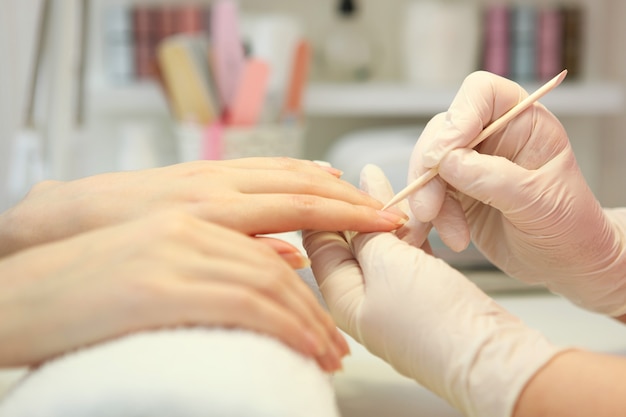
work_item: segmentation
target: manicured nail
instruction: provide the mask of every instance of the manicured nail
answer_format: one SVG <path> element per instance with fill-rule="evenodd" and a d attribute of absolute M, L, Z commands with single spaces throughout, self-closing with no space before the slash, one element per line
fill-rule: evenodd
<path fill-rule="evenodd" d="M 327 349 L 324 343 L 313 333 L 309 331 L 304 331 L 304 335 L 307 345 L 307 350 L 315 357 L 321 357 L 326 353 Z"/>
<path fill-rule="evenodd" d="M 342 357 L 347 355 L 351 353 L 349 345 L 344 336 L 336 329 L 333 335 L 333 339 L 335 343 L 338 347 L 341 353 Z"/>
<path fill-rule="evenodd" d="M 286 253 L 279 254 L 293 269 L 301 269 L 310 267 L 311 263 L 309 259 L 299 252 L 290 252 Z"/>
<path fill-rule="evenodd" d="M 325 161 L 315 160 L 314 163 L 318 165 L 318 167 L 319 167 L 324 170 L 336 177 L 339 178 L 343 175 L 344 172 L 340 170 L 333 167 L 330 163 Z"/>
<path fill-rule="evenodd" d="M 329 355 L 333 371 L 338 371 L 343 369 L 342 362 L 341 360 L 342 356 L 334 345 L 331 345 L 329 351 Z"/>
<path fill-rule="evenodd" d="M 407 221 L 408 219 L 392 212 L 388 211 L 378 210 L 377 212 L 379 216 L 389 222 L 393 223 L 397 225 L 404 225 Z"/>
<path fill-rule="evenodd" d="M 316 359 L 322 370 L 329 373 L 333 373 L 335 371 L 336 367 L 329 355 L 322 355 L 316 358 Z"/>
<path fill-rule="evenodd" d="M 340 170 L 333 167 L 330 167 L 320 166 L 320 168 L 334 176 L 338 178 L 340 178 L 344 173 L 344 172 Z"/>

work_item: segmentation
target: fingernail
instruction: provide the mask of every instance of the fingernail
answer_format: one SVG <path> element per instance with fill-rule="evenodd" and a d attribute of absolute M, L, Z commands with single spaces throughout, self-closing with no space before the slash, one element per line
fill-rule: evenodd
<path fill-rule="evenodd" d="M 324 343 L 313 333 L 309 331 L 304 331 L 304 335 L 307 345 L 307 350 L 315 357 L 320 357 L 326 353 L 327 349 Z"/>
<path fill-rule="evenodd" d="M 338 178 L 340 178 L 344 173 L 344 172 L 338 169 L 331 167 L 320 166 L 320 168 Z"/>
<path fill-rule="evenodd" d="M 350 354 L 350 348 L 348 343 L 343 335 L 336 329 L 334 333 L 333 338 L 341 353 L 342 357 L 347 355 Z"/>
<path fill-rule="evenodd" d="M 321 160 L 313 160 L 314 163 L 321 167 L 332 167 L 332 165 L 330 162 Z"/>
<path fill-rule="evenodd" d="M 323 371 L 330 373 L 334 372 L 336 370 L 336 366 L 328 355 L 324 355 L 316 358 L 317 361 Z"/>
<path fill-rule="evenodd" d="M 299 252 L 289 252 L 280 254 L 283 259 L 294 269 L 301 269 L 310 267 L 311 265 L 310 259 L 305 256 Z"/>
<path fill-rule="evenodd" d="M 342 176 L 344 172 L 340 170 L 333 167 L 330 163 L 325 161 L 316 160 L 312 162 L 314 162 L 317 166 L 333 175 L 334 176 L 338 178 Z"/>
<path fill-rule="evenodd" d="M 378 210 L 377 212 L 380 217 L 389 222 L 393 223 L 397 225 L 403 225 L 407 222 L 407 218 L 394 213 L 389 211 Z"/>
<path fill-rule="evenodd" d="M 333 371 L 337 371 L 343 369 L 341 358 L 342 356 L 334 345 L 331 345 L 329 350 L 329 354 Z"/>

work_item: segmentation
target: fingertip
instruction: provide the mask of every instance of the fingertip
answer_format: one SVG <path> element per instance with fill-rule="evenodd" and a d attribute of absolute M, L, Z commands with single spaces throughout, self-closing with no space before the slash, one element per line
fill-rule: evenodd
<path fill-rule="evenodd" d="M 447 185 L 441 178 L 435 177 L 421 189 L 408 197 L 408 201 L 411 212 L 418 221 L 425 223 L 432 221 L 438 214 L 441 209 L 445 197 L 445 193 Z"/>
<path fill-rule="evenodd" d="M 310 260 L 298 251 L 296 252 L 280 253 L 281 258 L 294 269 L 302 269 L 307 268 L 311 266 Z"/>
<path fill-rule="evenodd" d="M 329 162 L 317 160 L 313 160 L 314 164 L 321 169 L 329 173 L 335 177 L 340 178 L 344 173 L 343 171 L 332 166 Z"/>
<path fill-rule="evenodd" d="M 443 205 L 437 218 L 433 219 L 433 225 L 437 230 L 440 238 L 450 249 L 456 252 L 461 252 L 467 248 L 471 239 L 469 225 L 467 221 L 465 213 L 460 203 L 450 194 L 446 194 Z"/>
<path fill-rule="evenodd" d="M 434 218 L 436 214 L 430 205 L 425 203 L 421 197 L 421 195 L 416 196 L 412 196 L 408 198 L 410 208 L 411 212 L 418 221 L 425 223 L 430 222 Z"/>
<path fill-rule="evenodd" d="M 421 247 L 427 240 L 432 226 L 432 222 L 420 222 L 413 216 L 401 229 L 396 232 L 396 236 L 400 239 L 417 248 Z"/>
<path fill-rule="evenodd" d="M 360 188 L 379 201 L 385 202 L 391 199 L 394 194 L 393 189 L 383 170 L 375 164 L 368 164 L 360 171 Z"/>
<path fill-rule="evenodd" d="M 459 253 L 466 249 L 469 245 L 471 238 L 468 224 L 465 220 L 465 218 L 453 217 L 448 217 L 444 219 L 435 219 L 433 222 L 440 238 L 445 245 L 453 251 Z"/>
<path fill-rule="evenodd" d="M 451 233 L 447 232 L 445 233 L 440 233 L 440 237 L 443 242 L 454 252 L 459 253 L 465 250 L 469 246 L 470 240 L 469 235 L 466 236 L 465 234 L 457 232 L 453 232 Z"/>
<path fill-rule="evenodd" d="M 406 215 L 398 210 L 377 210 L 377 214 L 384 222 L 389 223 L 393 226 L 393 229 L 399 228 L 407 222 L 408 218 Z"/>

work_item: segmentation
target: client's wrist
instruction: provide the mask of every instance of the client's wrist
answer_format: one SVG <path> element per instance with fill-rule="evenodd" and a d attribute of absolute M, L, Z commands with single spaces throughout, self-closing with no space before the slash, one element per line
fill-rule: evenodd
<path fill-rule="evenodd" d="M 45 225 L 46 214 L 38 211 L 34 211 L 28 204 L 20 203 L 15 206 L 0 214 L 0 258 L 8 256 L 28 248 L 44 243 L 49 239 L 42 239 L 43 226 Z"/>
<path fill-rule="evenodd" d="M 13 207 L 4 212 L 0 213 L 0 258 L 10 255 L 22 249 L 26 245 L 23 241 L 23 236 L 20 236 L 19 214 L 15 212 L 18 211 L 16 207 Z"/>

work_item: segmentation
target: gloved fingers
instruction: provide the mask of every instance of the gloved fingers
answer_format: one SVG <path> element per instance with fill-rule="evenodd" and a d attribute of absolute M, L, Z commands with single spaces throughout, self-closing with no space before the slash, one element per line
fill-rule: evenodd
<path fill-rule="evenodd" d="M 493 207 L 505 214 L 526 207 L 534 201 L 533 194 L 541 191 L 532 186 L 534 178 L 533 171 L 529 171 L 503 157 L 482 154 L 470 149 L 460 148 L 450 152 L 441 162 L 439 175 L 448 183 L 462 193 L 485 204 Z"/>
<path fill-rule="evenodd" d="M 303 245 L 310 259 L 312 271 L 331 314 L 336 321 L 338 326 L 352 336 L 356 337 L 357 333 L 355 317 L 358 309 L 364 298 L 364 282 L 360 267 L 349 244 L 340 233 L 312 231 L 303 231 Z"/>
<path fill-rule="evenodd" d="M 382 169 L 374 164 L 368 164 L 361 170 L 360 177 L 360 188 L 374 198 L 384 203 L 388 202 L 394 195 L 394 191 L 392 186 Z M 401 211 L 397 214 L 406 215 L 409 211 L 407 201 L 402 201 L 388 210 Z"/>
<path fill-rule="evenodd" d="M 431 245 L 429 241 L 427 239 L 420 248 L 426 253 L 429 255 L 434 256 L 433 250 Z"/>
<path fill-rule="evenodd" d="M 395 232 L 396 236 L 400 239 L 417 248 L 422 247 L 427 240 L 430 232 L 433 226 L 431 222 L 422 222 L 418 220 L 410 212 L 409 216 L 409 220 Z"/>
<path fill-rule="evenodd" d="M 424 223 L 419 221 L 412 217 L 408 222 L 399 229 L 394 232 L 397 237 L 401 240 L 416 248 L 420 248 L 421 249 L 430 255 L 433 255 L 433 251 L 428 238 L 431 230 L 433 226 L 432 223 Z"/>
<path fill-rule="evenodd" d="M 445 115 L 442 128 L 436 132 L 419 140 L 423 140 L 422 162 L 424 166 L 429 167 L 437 166 L 445 155 L 453 149 L 467 146 L 485 127 L 505 113 L 529 94 L 520 86 L 511 80 L 483 71 L 478 71 L 469 75 L 464 81 Z"/>
<path fill-rule="evenodd" d="M 417 219 L 423 222 L 430 222 L 438 215 L 443 205 L 448 184 L 438 176 L 436 176 L 411 195 L 409 195 L 407 199 L 410 210 Z"/>
<path fill-rule="evenodd" d="M 451 249 L 456 252 L 460 252 L 468 247 L 470 241 L 470 232 L 468 223 L 465 216 L 464 210 L 460 204 L 450 193 L 446 193 L 443 205 L 439 214 L 432 222 L 442 241 Z"/>
<path fill-rule="evenodd" d="M 433 263 L 442 262 L 427 255 L 424 251 L 414 247 L 399 239 L 394 233 L 387 232 L 379 233 L 357 233 L 352 240 L 352 249 L 358 262 L 363 275 L 366 279 L 364 291 L 366 295 L 370 292 L 376 293 L 378 298 L 382 296 L 381 291 L 397 293 L 402 293 L 409 288 L 413 288 L 418 277 L 422 271 L 429 270 Z"/>
<path fill-rule="evenodd" d="M 438 166 L 442 158 L 453 149 L 467 147 L 471 142 L 486 126 L 499 117 L 528 95 L 517 83 L 502 77 L 482 71 L 478 71 L 469 75 L 464 81 L 447 112 L 435 116 L 428 124 L 416 144 L 411 158 L 409 182 L 429 169 Z M 446 183 L 436 178 L 409 197 L 409 203 L 412 211 L 418 219 L 425 222 L 434 219 L 438 214 L 444 199 L 443 192 Z"/>
<path fill-rule="evenodd" d="M 391 199 L 394 194 L 393 188 L 386 177 L 383 171 L 377 166 L 373 164 L 368 164 L 360 171 L 360 188 L 371 196 L 384 203 Z"/>
<path fill-rule="evenodd" d="M 444 199 L 447 184 L 437 176 L 407 197 L 409 208 L 415 218 L 422 222 L 429 222 L 438 215 L 440 209 Z M 427 138 L 435 136 L 437 132 L 441 130 L 444 122 L 445 114 L 439 114 L 432 118 L 428 123 L 416 143 L 409 160 L 409 169 L 407 180 L 409 184 L 419 177 L 431 169 L 425 166 L 422 159 L 424 149 L 428 142 Z"/>
<path fill-rule="evenodd" d="M 419 221 L 412 216 L 410 216 L 409 221 L 399 229 L 394 232 L 396 237 L 414 247 L 422 249 L 425 252 L 430 255 L 434 255 L 432 248 L 428 239 L 431 230 L 433 226 L 432 222 L 425 223 Z M 465 246 L 466 248 L 469 243 L 469 228 L 467 231 L 468 240 Z M 467 222 L 464 227 L 468 227 Z M 446 244 L 450 244 L 447 241 Z"/>

